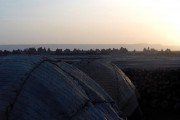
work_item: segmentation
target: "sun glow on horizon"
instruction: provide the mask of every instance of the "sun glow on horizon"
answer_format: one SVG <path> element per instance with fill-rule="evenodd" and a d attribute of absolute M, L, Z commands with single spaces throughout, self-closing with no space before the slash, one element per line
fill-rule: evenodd
<path fill-rule="evenodd" d="M 151 8 L 155 8 L 154 9 L 153 11 L 156 16 L 157 17 L 158 17 L 162 25 L 161 27 L 161 31 L 163 31 L 163 35 L 169 40 L 169 44 L 177 45 L 178 44 L 180 45 L 180 14 L 179 15 L 180 9 L 180 1 L 176 0 L 154 0 L 151 2 L 155 4 L 150 4 Z"/>

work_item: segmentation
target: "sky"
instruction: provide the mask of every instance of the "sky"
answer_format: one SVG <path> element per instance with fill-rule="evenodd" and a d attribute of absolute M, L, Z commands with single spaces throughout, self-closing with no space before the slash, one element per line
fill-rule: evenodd
<path fill-rule="evenodd" d="M 176 0 L 0 0 L 0 44 L 133 44 L 144 43 L 151 44 L 174 45 L 180 45 L 180 5 L 180 1 Z"/>

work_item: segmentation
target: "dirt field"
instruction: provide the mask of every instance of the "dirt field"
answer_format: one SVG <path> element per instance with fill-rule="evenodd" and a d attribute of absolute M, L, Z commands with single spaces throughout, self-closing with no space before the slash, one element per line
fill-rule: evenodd
<path fill-rule="evenodd" d="M 147 120 L 162 120 L 160 119 L 167 120 L 179 120 L 180 118 L 179 111 L 180 113 L 180 58 L 176 56 L 169 57 L 167 56 L 163 56 L 159 57 L 155 56 L 135 56 L 131 57 L 120 59 L 113 62 L 118 65 L 134 83 L 138 90 L 140 95 L 140 105 L 144 114 L 144 118 Z"/>

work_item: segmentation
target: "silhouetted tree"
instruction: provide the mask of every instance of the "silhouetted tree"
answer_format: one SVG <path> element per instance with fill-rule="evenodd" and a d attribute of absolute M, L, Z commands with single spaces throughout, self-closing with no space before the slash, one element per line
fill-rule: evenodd
<path fill-rule="evenodd" d="M 99 49 L 96 49 L 95 52 L 95 54 L 99 55 L 101 52 Z"/>
<path fill-rule="evenodd" d="M 46 52 L 46 48 L 39 47 L 37 50 L 38 54 L 45 54 Z"/>
<path fill-rule="evenodd" d="M 3 53 L 3 55 L 9 55 L 11 52 L 7 50 L 4 50 Z"/>
<path fill-rule="evenodd" d="M 106 55 L 111 53 L 107 53 L 109 52 L 105 49 L 101 49 L 101 54 Z"/>
<path fill-rule="evenodd" d="M 86 53 L 87 55 L 91 55 L 95 54 L 95 51 L 92 49 L 88 50 Z"/>
<path fill-rule="evenodd" d="M 12 54 L 22 54 L 22 50 L 18 50 L 20 49 L 16 50 L 14 50 L 13 49 Z"/>
<path fill-rule="evenodd" d="M 146 53 L 147 51 L 146 47 L 145 49 L 144 47 L 143 52 Z"/>
<path fill-rule="evenodd" d="M 1 49 L 0 51 L 0 56 L 4 55 L 3 54 L 3 51 Z"/>
<path fill-rule="evenodd" d="M 71 50 L 70 49 L 66 49 L 62 52 L 66 55 L 70 55 L 71 54 Z"/>
<path fill-rule="evenodd" d="M 62 53 L 62 49 L 58 49 L 58 47 L 55 52 L 56 55 L 61 55 Z"/>
<path fill-rule="evenodd" d="M 166 54 L 170 54 L 171 52 L 172 51 L 168 48 L 164 51 Z"/>
<path fill-rule="evenodd" d="M 53 54 L 53 53 L 49 47 L 46 52 L 48 54 Z"/>
<path fill-rule="evenodd" d="M 129 51 L 125 48 L 121 47 L 120 50 L 121 53 L 127 53 Z"/>
<path fill-rule="evenodd" d="M 77 54 L 77 55 L 81 53 L 81 51 L 80 50 L 75 48 L 72 52 L 73 54 Z"/>
<path fill-rule="evenodd" d="M 24 53 L 27 54 L 36 54 L 37 52 L 35 48 L 26 48 L 25 50 L 24 48 Z"/>

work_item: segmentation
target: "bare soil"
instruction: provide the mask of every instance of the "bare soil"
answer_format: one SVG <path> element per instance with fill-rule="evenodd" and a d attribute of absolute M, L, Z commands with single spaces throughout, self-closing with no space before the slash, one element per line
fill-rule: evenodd
<path fill-rule="evenodd" d="M 144 116 L 145 120 L 180 120 L 180 65 L 180 61 L 179 57 L 173 56 L 175 57 L 171 57 L 165 56 L 161 57 L 147 56 L 149 57 L 141 56 L 140 57 L 136 57 L 127 59 L 120 59 L 114 62 L 117 65 L 121 68 L 132 81 L 135 85 L 136 86 L 139 93 L 140 98 L 139 100 L 141 109 L 142 109 Z"/>

